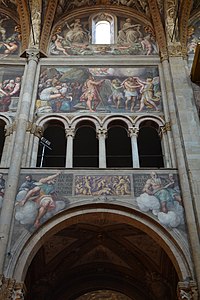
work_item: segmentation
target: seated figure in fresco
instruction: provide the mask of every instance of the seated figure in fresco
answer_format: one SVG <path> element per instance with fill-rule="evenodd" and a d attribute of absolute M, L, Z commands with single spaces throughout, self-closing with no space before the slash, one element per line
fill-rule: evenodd
<path fill-rule="evenodd" d="M 70 44 L 74 43 L 79 44 L 81 44 L 89 41 L 88 32 L 85 31 L 82 27 L 82 25 L 80 19 L 75 19 L 74 23 L 73 23 L 69 25 L 67 23 L 68 30 L 65 36 L 66 42 Z"/>
<path fill-rule="evenodd" d="M 151 211 L 158 219 L 163 225 L 171 227 L 176 227 L 180 225 L 184 225 L 184 218 L 182 201 L 179 188 L 173 174 L 168 174 L 168 179 L 159 177 L 156 172 L 152 172 L 149 177 L 146 181 L 142 190 L 142 194 L 136 198 L 137 203 L 141 211 L 146 212 Z"/>
<path fill-rule="evenodd" d="M 34 223 L 34 227 L 36 228 L 40 226 L 41 219 L 47 212 L 52 210 L 56 208 L 56 197 L 55 186 L 56 178 L 60 175 L 60 171 L 55 174 L 44 178 L 41 178 L 38 182 L 34 182 L 33 184 L 33 188 L 28 191 L 24 198 L 20 200 L 17 204 L 20 206 L 24 206 L 28 200 L 31 200 L 37 203 L 38 207 L 38 212 Z"/>
<path fill-rule="evenodd" d="M 139 24 L 132 24 L 131 19 L 127 18 L 121 29 L 118 33 L 118 42 L 119 44 L 123 44 L 123 43 L 132 45 L 133 44 L 139 42 L 139 38 L 140 38 L 143 36 L 140 30 L 141 25 Z"/>

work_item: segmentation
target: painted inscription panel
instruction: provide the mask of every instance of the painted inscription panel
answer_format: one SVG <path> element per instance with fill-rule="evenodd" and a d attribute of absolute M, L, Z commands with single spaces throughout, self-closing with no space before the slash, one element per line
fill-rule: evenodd
<path fill-rule="evenodd" d="M 162 98 L 158 68 L 149 66 L 144 68 L 140 67 L 136 68 L 130 67 L 93 67 L 89 68 L 85 67 L 43 67 L 41 69 L 36 106 L 36 111 L 39 116 L 45 113 L 60 112 L 67 113 L 71 112 L 76 113 L 102 113 L 129 113 L 160 112 L 162 109 Z"/>

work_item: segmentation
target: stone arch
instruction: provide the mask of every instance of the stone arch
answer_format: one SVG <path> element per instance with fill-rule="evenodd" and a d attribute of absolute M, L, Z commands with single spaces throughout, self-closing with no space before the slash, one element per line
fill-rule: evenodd
<path fill-rule="evenodd" d="M 50 220 L 31 236 L 26 233 L 19 238 L 12 250 L 12 258 L 6 272 L 6 276 L 13 277 L 19 282 L 25 280 L 27 270 L 33 258 L 39 249 L 43 244 L 46 241 L 54 234 L 71 225 L 90 220 L 99 220 L 99 222 L 103 224 L 108 220 L 110 220 L 125 223 L 141 230 L 153 239 L 156 243 L 160 245 L 171 261 L 176 271 L 180 281 L 190 277 L 193 278 L 192 265 L 188 248 L 176 233 L 177 232 L 170 232 L 150 217 L 138 211 L 138 210 L 111 204 L 108 207 L 105 203 L 96 205 L 92 204 L 74 207 L 66 211 L 62 212 Z"/>
<path fill-rule="evenodd" d="M 84 122 L 89 122 L 93 123 L 95 128 L 96 128 L 96 132 L 97 130 L 101 125 L 101 123 L 98 117 L 94 116 L 79 116 L 77 117 L 76 117 L 71 120 L 71 124 L 70 124 L 72 128 L 77 128 L 78 124 L 81 122 L 86 121 Z"/>
<path fill-rule="evenodd" d="M 104 119 L 102 126 L 105 129 L 107 129 L 110 123 L 114 121 L 118 121 L 123 122 L 127 125 L 127 128 L 129 128 L 133 126 L 133 119 L 132 121 L 131 117 L 127 116 L 120 116 L 114 115 L 116 116 L 111 116 L 110 118 L 110 116 Z"/>

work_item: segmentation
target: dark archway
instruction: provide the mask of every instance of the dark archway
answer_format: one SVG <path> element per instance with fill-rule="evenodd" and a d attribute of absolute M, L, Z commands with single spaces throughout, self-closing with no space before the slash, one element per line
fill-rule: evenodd
<path fill-rule="evenodd" d="M 43 135 L 44 140 L 42 139 L 41 138 L 38 151 L 37 166 L 38 167 L 65 167 L 66 153 L 66 142 L 67 144 L 66 138 L 65 131 L 64 127 L 62 123 L 56 120 L 53 120 L 46 124 L 46 128 Z M 48 142 L 45 141 L 47 140 Z"/>
<path fill-rule="evenodd" d="M 148 120 L 142 123 L 139 129 L 138 140 L 138 147 L 139 157 L 140 167 L 146 167 L 148 168 L 155 167 L 157 168 L 164 167 L 163 155 L 162 153 L 161 140 L 159 134 L 159 127 L 157 123 Z"/>
<path fill-rule="evenodd" d="M 128 135 L 127 125 L 123 122 L 119 120 L 118 120 L 111 122 L 109 125 L 108 132 L 108 136 L 106 140 L 106 149 L 107 167 L 119 167 L 121 168 L 132 167 L 132 159 L 131 142 L 130 138 Z"/>
<path fill-rule="evenodd" d="M 98 140 L 96 136 L 96 129 L 93 123 L 89 121 L 81 121 L 77 126 L 76 132 L 73 143 L 73 167 L 91 167 L 98 168 L 99 158 L 98 144 Z"/>

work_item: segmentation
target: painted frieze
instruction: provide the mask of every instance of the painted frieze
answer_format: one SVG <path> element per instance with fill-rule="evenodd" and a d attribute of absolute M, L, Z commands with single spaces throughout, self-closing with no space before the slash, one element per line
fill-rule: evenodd
<path fill-rule="evenodd" d="M 109 113 L 158 112 L 162 111 L 162 98 L 160 86 L 160 79 L 157 67 L 134 68 L 134 67 L 72 67 L 43 67 L 41 69 L 36 105 L 36 112 L 38 116 L 45 113 L 70 113 L 95 113 Z"/>

